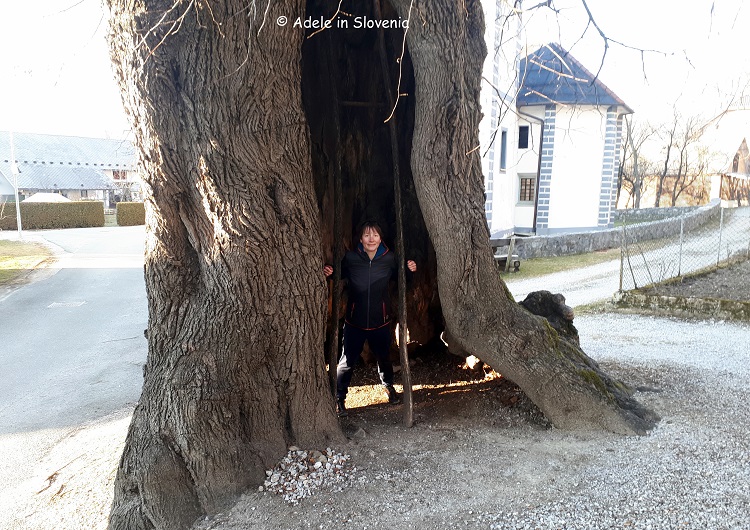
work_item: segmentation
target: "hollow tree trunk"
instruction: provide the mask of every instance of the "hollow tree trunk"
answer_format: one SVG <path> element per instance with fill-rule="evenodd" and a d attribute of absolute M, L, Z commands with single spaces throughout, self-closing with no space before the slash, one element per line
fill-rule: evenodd
<path fill-rule="evenodd" d="M 276 17 L 304 12 L 304 1 L 272 2 L 267 13 L 251 11 L 245 1 L 204 2 L 110 0 L 112 30 L 111 49 L 143 161 L 147 194 L 146 282 L 149 314 L 147 360 L 142 394 L 131 424 L 117 476 L 110 520 L 111 529 L 186 528 L 200 515 L 216 511 L 247 488 L 258 483 L 291 443 L 318 448 L 342 439 L 328 388 L 323 356 L 326 291 L 322 274 L 318 211 L 312 186 L 308 134 L 300 97 L 300 31 L 277 27 Z"/>
<path fill-rule="evenodd" d="M 533 316 L 516 304 L 497 273 L 488 243 L 489 235 L 485 219 L 480 159 L 476 145 L 480 117 L 479 96 L 482 64 L 485 54 L 483 14 L 479 0 L 437 0 L 429 3 L 416 2 L 407 38 L 415 72 L 417 109 L 411 163 L 418 198 L 437 257 L 438 286 L 446 325 L 451 334 L 465 350 L 472 352 L 517 383 L 554 424 L 564 428 L 595 427 L 621 433 L 641 433 L 653 426 L 656 416 L 634 400 L 624 385 L 608 377 L 579 349 L 560 338 L 542 318 Z M 407 18 L 411 0 L 396 0 L 394 4 L 402 17 Z"/>

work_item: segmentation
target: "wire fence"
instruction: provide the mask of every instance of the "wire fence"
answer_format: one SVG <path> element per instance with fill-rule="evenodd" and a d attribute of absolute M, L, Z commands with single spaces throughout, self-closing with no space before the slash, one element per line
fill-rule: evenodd
<path fill-rule="evenodd" d="M 742 260 L 750 258 L 750 207 L 742 208 L 721 208 L 716 215 L 700 226 L 690 230 L 686 229 L 685 216 L 680 217 L 679 233 L 659 239 L 647 239 L 642 235 L 643 231 L 634 230 L 634 224 L 624 223 L 622 229 L 622 255 L 620 271 L 620 290 L 625 291 L 635 289 L 648 288 L 658 293 L 661 282 L 735 260 Z"/>

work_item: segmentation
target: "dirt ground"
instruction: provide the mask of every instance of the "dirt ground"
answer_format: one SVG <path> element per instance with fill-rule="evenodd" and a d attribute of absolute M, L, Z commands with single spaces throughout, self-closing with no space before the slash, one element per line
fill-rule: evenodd
<path fill-rule="evenodd" d="M 456 516 L 470 521 L 489 498 L 506 498 L 508 479 L 521 490 L 533 491 L 533 474 L 530 469 L 517 479 L 513 462 L 526 452 L 529 440 L 544 440 L 550 426 L 544 417 L 517 386 L 492 371 L 467 369 L 459 358 L 446 354 L 428 362 L 417 360 L 411 370 L 414 393 L 414 426 L 408 429 L 402 425 L 402 406 L 387 404 L 373 366 L 360 366 L 355 373 L 347 402 L 349 416 L 340 420 L 344 432 L 350 440 L 348 445 L 336 449 L 350 455 L 354 468 L 351 481 L 345 487 L 325 488 L 296 505 L 283 502 L 279 496 L 267 492 L 249 493 L 230 513 L 217 515 L 197 525 L 197 529 L 281 528 L 450 528 Z M 496 489 L 476 492 L 473 485 L 477 474 L 489 477 L 503 467 L 501 461 L 508 466 L 508 477 L 498 477 Z M 501 433 L 505 433 L 499 446 L 493 438 Z M 524 434 L 514 440 L 509 433 Z"/>
<path fill-rule="evenodd" d="M 721 299 L 741 301 L 750 301 L 750 258 L 746 260 L 705 273 L 687 277 L 680 281 L 664 283 L 658 286 L 657 291 L 660 295 L 671 296 Z"/>

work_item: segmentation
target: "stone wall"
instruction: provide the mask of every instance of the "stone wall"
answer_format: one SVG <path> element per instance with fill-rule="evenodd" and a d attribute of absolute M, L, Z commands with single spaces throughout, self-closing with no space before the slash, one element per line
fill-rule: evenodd
<path fill-rule="evenodd" d="M 690 206 L 686 207 L 670 207 L 648 208 L 617 210 L 614 217 L 616 223 L 626 222 L 628 224 L 655 221 L 673 217 L 678 217 L 692 212 L 700 208 L 700 206 Z"/>
<path fill-rule="evenodd" d="M 615 294 L 614 299 L 608 303 L 611 308 L 630 310 L 640 313 L 644 312 L 653 314 L 686 317 L 695 317 L 710 318 L 733 321 L 750 321 L 750 302 L 730 300 L 667 296 L 629 291 Z"/>
<path fill-rule="evenodd" d="M 577 233 L 522 237 L 516 239 L 513 252 L 523 259 L 579 254 L 620 247 L 622 238 L 622 226 L 610 229 Z M 653 221 L 627 225 L 629 239 L 643 240 L 656 239 L 678 235 L 680 231 L 681 219 L 684 219 L 684 230 L 688 232 L 704 224 L 710 220 L 718 218 L 720 214 L 720 201 L 715 201 L 708 205 L 692 209 L 683 216 Z M 507 246 L 499 248 L 499 254 L 507 254 Z"/>

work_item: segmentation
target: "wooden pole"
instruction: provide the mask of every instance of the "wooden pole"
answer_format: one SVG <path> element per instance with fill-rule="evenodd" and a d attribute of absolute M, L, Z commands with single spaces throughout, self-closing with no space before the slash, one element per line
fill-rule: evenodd
<path fill-rule="evenodd" d="M 403 390 L 404 415 L 403 420 L 405 426 L 409 427 L 413 426 L 413 398 L 407 344 L 406 278 L 405 271 L 405 255 L 403 237 L 403 226 L 400 175 L 400 159 L 395 114 L 388 122 L 391 141 L 391 146 L 394 176 L 394 195 L 396 215 L 396 250 L 399 257 L 398 272 L 399 345 Z M 385 91 L 388 99 L 389 107 L 393 108 L 395 100 L 391 92 L 391 79 L 388 66 L 383 27 L 378 29 L 378 45 Z M 380 0 L 374 0 L 374 12 L 377 20 L 382 20 L 382 12 Z"/>
<path fill-rule="evenodd" d="M 337 390 L 337 366 L 340 354 L 339 347 L 339 327 L 341 296 L 341 264 L 343 256 L 342 195 L 342 183 L 340 145 L 341 140 L 340 123 L 340 104 L 336 84 L 339 80 L 336 64 L 336 59 L 330 55 L 334 49 L 331 37 L 331 31 L 326 31 L 329 48 L 329 53 L 322 55 L 325 59 L 329 77 L 333 81 L 332 94 L 332 120 L 334 127 L 334 136 L 335 153 L 333 157 L 333 189 L 334 227 L 333 226 L 334 248 L 333 279 L 332 294 L 332 330 L 328 356 L 329 371 L 328 369 L 330 387 L 335 397 Z"/>
<path fill-rule="evenodd" d="M 510 269 L 515 243 L 515 236 L 511 236 L 510 239 L 507 254 L 506 262 L 504 272 L 508 273 Z"/>

